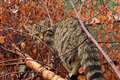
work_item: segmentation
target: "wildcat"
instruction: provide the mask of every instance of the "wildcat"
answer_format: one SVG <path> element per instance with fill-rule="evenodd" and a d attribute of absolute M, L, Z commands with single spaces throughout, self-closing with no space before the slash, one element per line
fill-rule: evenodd
<path fill-rule="evenodd" d="M 85 68 L 85 72 L 87 80 L 104 80 L 103 74 L 102 72 L 100 63 L 99 58 L 99 52 L 96 46 L 89 40 L 87 36 L 84 32 L 80 27 L 80 23 L 79 23 L 78 19 L 71 17 L 72 18 L 68 18 L 58 23 L 53 26 L 47 25 L 50 22 L 47 20 L 42 23 L 42 26 L 38 25 L 35 30 L 39 32 L 37 33 L 41 33 L 42 31 L 42 29 L 45 30 L 43 36 L 42 34 L 43 38 L 42 40 L 51 48 L 54 49 L 55 53 L 61 60 L 64 66 L 67 70 L 69 73 L 70 79 L 72 80 L 76 80 L 74 76 L 78 73 L 78 70 L 81 66 Z M 41 28 L 39 27 L 43 27 Z M 48 26 L 45 26 L 46 25 Z"/>

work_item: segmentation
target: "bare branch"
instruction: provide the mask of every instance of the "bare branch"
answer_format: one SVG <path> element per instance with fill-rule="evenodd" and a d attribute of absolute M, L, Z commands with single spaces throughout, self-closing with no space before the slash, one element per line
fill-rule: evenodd
<path fill-rule="evenodd" d="M 24 56 L 22 52 L 21 54 L 21 52 L 17 50 L 15 51 L 4 48 L 6 47 L 0 46 L 3 50 L 16 54 L 20 56 L 20 57 L 24 57 L 25 59 L 25 64 L 30 68 L 41 75 L 42 73 L 43 78 L 51 80 L 67 80 L 63 78 L 58 75 L 57 75 L 53 72 L 47 69 L 40 64 L 33 60 L 28 54 L 24 53 Z"/>

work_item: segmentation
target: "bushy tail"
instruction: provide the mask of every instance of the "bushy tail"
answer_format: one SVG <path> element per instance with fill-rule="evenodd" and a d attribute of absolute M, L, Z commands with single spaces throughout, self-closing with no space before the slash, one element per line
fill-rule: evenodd
<path fill-rule="evenodd" d="M 92 42 L 88 41 L 87 41 L 84 46 L 84 50 L 82 64 L 86 69 L 85 73 L 86 73 L 87 80 L 104 80 L 103 73 L 102 72 L 100 63 L 99 58 L 98 59 L 99 54 L 98 50 Z"/>

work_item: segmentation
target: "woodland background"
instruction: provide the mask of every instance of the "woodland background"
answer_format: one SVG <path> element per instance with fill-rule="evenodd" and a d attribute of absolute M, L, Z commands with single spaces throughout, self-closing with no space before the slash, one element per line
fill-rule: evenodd
<path fill-rule="evenodd" d="M 74 16 L 75 17 L 76 15 L 71 5 L 68 0 L 0 0 L 0 79 L 3 80 L 20 80 L 18 79 L 25 80 L 43 80 L 41 76 L 40 76 L 31 69 L 27 67 L 26 66 L 23 58 L 20 57 L 15 54 L 10 53 L 9 50 L 10 50 L 14 51 L 16 48 L 20 50 L 23 54 L 26 53 L 32 57 L 35 61 L 41 64 L 45 67 L 48 66 L 48 57 L 50 56 L 48 47 L 43 43 L 35 43 L 33 39 L 32 40 L 32 35 L 27 32 L 26 32 L 25 28 L 27 24 L 36 24 L 48 17 L 50 20 L 51 25 L 53 25 L 64 19 L 68 17 Z M 73 0 L 76 10 L 77 10 L 80 17 L 88 26 L 88 29 L 89 27 L 91 33 L 98 42 L 101 47 L 105 50 L 116 66 L 117 69 L 120 70 L 120 0 Z M 100 58 L 102 67 L 106 80 L 118 80 L 117 76 L 116 76 L 111 68 L 107 62 L 104 58 L 102 54 L 101 54 Z M 66 77 L 67 73 L 67 72 L 64 68 L 60 62 L 59 65 L 57 61 L 53 62 L 54 66 L 54 70 L 53 71 L 57 74 L 61 75 L 62 77 Z M 85 80 L 85 76 L 81 75 L 79 79 L 80 80 Z M 3 50 L 1 47 L 1 45 L 5 47 L 7 49 Z"/>

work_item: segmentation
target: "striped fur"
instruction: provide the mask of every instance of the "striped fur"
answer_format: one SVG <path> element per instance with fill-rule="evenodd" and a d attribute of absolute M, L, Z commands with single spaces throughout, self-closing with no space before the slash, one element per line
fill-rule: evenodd
<path fill-rule="evenodd" d="M 47 43 L 49 47 L 53 47 L 54 49 L 58 51 L 58 54 L 57 54 L 60 58 L 63 63 L 64 67 L 67 69 L 70 74 L 69 75 L 71 76 L 77 73 L 78 70 L 80 66 L 82 66 L 86 68 L 86 73 L 85 71 L 87 79 L 88 80 L 104 80 L 98 56 L 99 56 L 98 54 L 98 50 L 93 43 L 89 40 L 88 40 L 86 35 L 82 30 L 79 25 L 79 23 L 77 19 L 73 18 L 69 18 L 57 24 L 57 26 L 53 26 L 51 29 L 49 26 L 49 30 L 46 30 L 48 31 L 44 34 L 44 38 L 43 40 Z"/>
<path fill-rule="evenodd" d="M 61 22 L 58 26 L 55 33 L 55 38 L 54 36 L 55 40 L 54 47 L 58 50 L 60 58 L 62 61 L 67 70 L 69 71 L 70 75 L 71 76 L 77 73 L 79 67 L 82 66 L 86 68 L 86 74 L 87 80 L 104 80 L 98 56 L 99 56 L 98 54 L 98 50 L 93 43 L 88 40 L 86 35 L 81 29 L 79 25 L 79 23 L 77 19 L 71 18 L 70 18 L 66 19 L 67 20 Z M 64 56 L 60 56 L 64 54 L 65 54 Z"/>
<path fill-rule="evenodd" d="M 104 80 L 103 75 L 102 73 L 100 64 L 98 56 L 100 56 L 98 54 L 98 50 L 92 42 L 88 41 L 86 41 L 85 45 L 84 43 L 83 52 L 84 52 L 81 63 L 86 69 L 86 74 L 87 80 Z"/>

